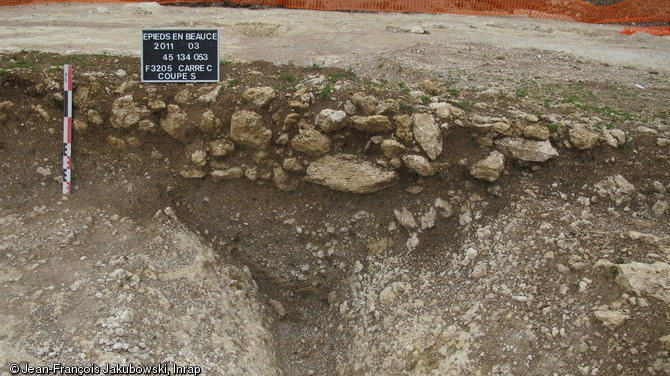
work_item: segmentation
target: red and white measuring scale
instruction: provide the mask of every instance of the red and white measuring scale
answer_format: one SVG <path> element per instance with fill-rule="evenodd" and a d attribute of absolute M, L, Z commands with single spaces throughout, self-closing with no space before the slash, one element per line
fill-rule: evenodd
<path fill-rule="evenodd" d="M 63 178 L 62 193 L 66 195 L 70 195 L 72 187 L 71 185 L 72 171 L 72 131 L 73 127 L 72 106 L 72 66 L 68 64 L 64 65 L 64 107 L 63 130 Z"/>

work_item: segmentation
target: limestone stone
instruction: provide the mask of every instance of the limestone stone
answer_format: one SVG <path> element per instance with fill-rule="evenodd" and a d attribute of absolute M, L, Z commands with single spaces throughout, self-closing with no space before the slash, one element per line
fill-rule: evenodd
<path fill-rule="evenodd" d="M 664 349 L 670 351 L 670 334 L 659 338 L 659 340 L 661 343 Z"/>
<path fill-rule="evenodd" d="M 423 214 L 420 218 L 420 229 L 423 230 L 434 228 L 435 225 L 435 221 L 437 217 L 437 212 L 435 208 L 434 207 L 430 207 L 428 211 Z"/>
<path fill-rule="evenodd" d="M 263 119 L 259 114 L 251 111 L 242 110 L 234 113 L 231 118 L 230 138 L 235 142 L 253 149 L 264 149 L 269 146 L 272 138 L 272 130 L 262 125 Z"/>
<path fill-rule="evenodd" d="M 225 139 L 221 139 L 210 142 L 211 155 L 214 157 L 223 157 L 232 153 L 235 149 L 235 144 Z"/>
<path fill-rule="evenodd" d="M 559 155 L 557 150 L 553 147 L 549 141 L 536 141 L 519 138 L 513 138 L 509 137 L 496 141 L 495 143 L 504 155 L 510 158 L 530 162 L 544 162 L 551 158 L 556 157 Z"/>
<path fill-rule="evenodd" d="M 283 162 L 283 168 L 288 171 L 297 172 L 302 172 L 304 171 L 304 167 L 300 161 L 295 158 L 286 158 Z"/>
<path fill-rule="evenodd" d="M 291 141 L 291 147 L 297 151 L 304 153 L 311 156 L 320 156 L 330 151 L 331 146 L 331 142 L 330 138 L 316 130 L 302 121 L 298 133 Z"/>
<path fill-rule="evenodd" d="M 405 207 L 401 210 L 394 209 L 394 214 L 396 219 L 400 225 L 408 229 L 413 229 L 419 227 L 412 213 Z"/>
<path fill-rule="evenodd" d="M 414 139 L 412 128 L 412 118 L 408 115 L 403 114 L 401 115 L 397 115 L 394 117 L 395 129 L 396 127 L 395 133 L 398 138 L 403 141 L 407 143 L 411 143 Z"/>
<path fill-rule="evenodd" d="M 630 200 L 630 196 L 635 192 L 635 187 L 621 175 L 617 174 L 618 175 L 609 176 L 595 184 L 594 187 L 599 196 L 604 197 L 608 197 L 618 205 L 622 203 Z"/>
<path fill-rule="evenodd" d="M 652 211 L 656 217 L 663 217 L 668 210 L 670 205 L 669 205 L 667 201 L 663 200 L 657 200 L 654 204 L 652 208 Z"/>
<path fill-rule="evenodd" d="M 145 109 L 138 107 L 134 100 L 132 95 L 127 95 L 117 99 L 113 102 L 110 119 L 111 125 L 115 128 L 127 128 L 138 123 L 143 115 L 149 112 Z"/>
<path fill-rule="evenodd" d="M 286 309 L 282 303 L 274 299 L 270 299 L 269 298 L 268 303 L 270 305 L 280 318 L 282 318 L 287 315 L 287 311 Z"/>
<path fill-rule="evenodd" d="M 244 171 L 239 167 L 233 167 L 228 169 L 222 170 L 213 170 L 211 173 L 212 178 L 214 181 L 218 181 L 232 179 L 239 179 L 244 175 Z"/>
<path fill-rule="evenodd" d="M 214 103 L 218 97 L 219 93 L 221 92 L 222 86 L 218 85 L 209 90 L 210 91 L 203 90 L 202 94 L 198 97 L 198 101 L 204 103 Z"/>
<path fill-rule="evenodd" d="M 334 156 L 325 156 L 311 163 L 307 168 L 305 180 L 312 183 L 324 185 L 339 191 L 357 193 L 369 193 L 381 190 L 394 184 L 399 178 L 398 173 L 381 168 L 367 161 L 361 160 L 354 156 L 350 155 L 341 154 Z"/>
<path fill-rule="evenodd" d="M 191 101 L 192 97 L 192 95 L 189 90 L 190 89 L 183 89 L 175 95 L 174 100 L 177 103 L 183 105 L 187 104 Z"/>
<path fill-rule="evenodd" d="M 402 157 L 402 161 L 408 169 L 422 176 L 432 176 L 437 172 L 436 169 L 428 159 L 420 155 L 407 155 Z"/>
<path fill-rule="evenodd" d="M 390 304 L 394 301 L 400 296 L 404 294 L 405 292 L 411 288 L 411 284 L 404 282 L 394 282 L 387 285 L 379 294 L 379 303 L 386 305 Z"/>
<path fill-rule="evenodd" d="M 635 262 L 617 265 L 618 273 L 615 282 L 623 288 L 632 292 L 638 295 L 648 295 L 664 301 L 666 303 L 670 303 L 670 265 L 663 262 L 657 262 L 650 264 Z"/>
<path fill-rule="evenodd" d="M 430 95 L 438 95 L 439 93 L 439 89 L 437 85 L 433 82 L 429 80 L 423 80 L 419 85 L 420 89 Z"/>
<path fill-rule="evenodd" d="M 97 110 L 91 109 L 87 112 L 87 115 L 89 122 L 95 125 L 102 125 L 103 123 L 103 119 L 101 115 Z"/>
<path fill-rule="evenodd" d="M 39 104 L 37 105 L 31 105 L 31 109 L 41 117 L 45 122 L 50 122 L 51 118 L 48 112 Z"/>
<path fill-rule="evenodd" d="M 148 119 L 142 119 L 138 124 L 138 130 L 144 132 L 150 133 L 154 133 L 157 129 L 157 125 L 152 121 Z"/>
<path fill-rule="evenodd" d="M 10 101 L 2 101 L 4 102 L 0 102 L 0 124 L 4 123 L 6 120 L 8 116 L 7 112 L 13 105 L 14 104 Z"/>
<path fill-rule="evenodd" d="M 325 132 L 332 132 L 340 129 L 346 126 L 346 112 L 340 110 L 324 109 L 316 116 L 315 121 L 315 125 Z"/>
<path fill-rule="evenodd" d="M 610 329 L 614 329 L 620 326 L 626 320 L 630 318 L 630 316 L 620 311 L 616 310 L 597 310 L 593 312 L 597 319 L 602 321 L 604 325 Z"/>
<path fill-rule="evenodd" d="M 416 113 L 412 115 L 414 137 L 421 147 L 431 160 L 435 160 L 442 152 L 443 148 L 443 142 L 439 127 L 431 114 L 421 113 Z"/>
<path fill-rule="evenodd" d="M 206 151 L 202 150 L 197 150 L 192 153 L 190 157 L 191 161 L 195 166 L 202 167 L 206 165 L 207 161 L 207 155 Z"/>
<path fill-rule="evenodd" d="M 343 107 L 345 112 L 349 115 L 355 115 L 356 113 L 357 107 L 349 100 L 348 100 L 344 103 Z"/>
<path fill-rule="evenodd" d="M 205 172 L 199 169 L 195 168 L 185 168 L 180 171 L 180 175 L 185 178 L 190 179 L 194 179 L 203 178 L 207 175 L 206 174 Z"/>
<path fill-rule="evenodd" d="M 599 134 L 588 130 L 585 126 L 581 124 L 577 124 L 570 129 L 569 134 L 570 141 L 575 148 L 581 150 L 587 150 L 593 148 L 597 144 L 600 139 Z"/>
<path fill-rule="evenodd" d="M 550 136 L 550 132 L 549 128 L 541 125 L 534 125 L 536 124 L 527 126 L 523 130 L 523 137 L 530 138 L 540 140 L 548 140 Z"/>
<path fill-rule="evenodd" d="M 447 201 L 439 197 L 435 199 L 434 203 L 434 207 L 439 210 L 439 214 L 444 218 L 448 218 L 453 215 L 453 209 L 451 204 Z"/>
<path fill-rule="evenodd" d="M 364 114 L 369 115 L 376 113 L 377 105 L 378 107 L 379 102 L 377 98 L 371 95 L 367 95 L 361 92 L 357 92 L 352 96 L 351 100 Z"/>
<path fill-rule="evenodd" d="M 166 108 L 167 107 L 165 103 L 166 102 L 164 102 L 160 100 L 156 100 L 154 101 L 150 101 L 148 104 L 149 109 L 153 112 L 157 112 L 162 110 Z"/>
<path fill-rule="evenodd" d="M 604 137 L 607 144 L 612 147 L 618 147 L 625 144 L 627 140 L 627 136 L 625 132 L 619 129 L 606 129 L 604 132 Z"/>
<path fill-rule="evenodd" d="M 142 145 L 143 143 L 143 142 L 140 137 L 134 136 L 130 136 L 126 138 L 126 140 L 127 144 L 133 147 L 138 147 Z"/>
<path fill-rule="evenodd" d="M 86 133 L 90 128 L 88 123 L 84 121 L 75 119 L 73 125 L 74 131 L 78 133 Z"/>
<path fill-rule="evenodd" d="M 389 159 L 393 158 L 406 150 L 406 147 L 398 141 L 391 139 L 386 139 L 381 142 L 381 149 L 384 155 Z"/>
<path fill-rule="evenodd" d="M 511 136 L 514 132 L 512 127 L 509 123 L 505 122 L 497 122 L 493 124 L 493 128 L 492 128 L 496 133 L 507 136 Z"/>
<path fill-rule="evenodd" d="M 429 107 L 435 114 L 438 118 L 443 119 L 450 119 L 455 116 L 455 114 L 461 110 L 448 103 L 444 102 L 440 102 L 436 103 L 429 103 Z"/>
<path fill-rule="evenodd" d="M 162 129 L 171 136 L 175 138 L 183 138 L 190 129 L 190 126 L 188 122 L 188 118 L 187 114 L 182 111 L 179 106 L 170 104 L 168 107 L 168 111 L 166 117 L 160 120 L 160 124 Z"/>
<path fill-rule="evenodd" d="M 471 166 L 470 171 L 471 175 L 478 179 L 485 180 L 491 182 L 498 180 L 504 168 L 505 162 L 505 158 L 503 154 L 497 151 L 493 151 L 485 158 L 477 162 Z"/>
<path fill-rule="evenodd" d="M 276 97 L 276 93 L 272 87 L 253 87 L 244 91 L 242 95 L 243 100 L 251 103 L 258 107 L 262 108 L 267 106 Z"/>
<path fill-rule="evenodd" d="M 286 192 L 294 191 L 297 187 L 297 182 L 292 179 L 282 167 L 275 167 L 273 170 L 273 181 L 277 187 L 279 189 Z"/>
<path fill-rule="evenodd" d="M 106 139 L 109 145 L 113 147 L 118 149 L 122 149 L 126 147 L 127 145 L 126 141 L 122 138 L 112 135 L 108 135 Z"/>
<path fill-rule="evenodd" d="M 282 131 L 287 131 L 294 127 L 293 126 L 297 125 L 301 117 L 300 114 L 296 113 L 290 113 L 285 116 L 283 123 Z"/>
<path fill-rule="evenodd" d="M 220 132 L 222 127 L 222 121 L 215 117 L 214 113 L 211 110 L 207 110 L 202 116 L 199 128 L 202 132 L 216 133 Z"/>
<path fill-rule="evenodd" d="M 387 116 L 381 115 L 373 115 L 371 116 L 353 116 L 351 119 L 354 127 L 359 130 L 367 132 L 382 132 L 391 131 L 393 127 Z"/>
<path fill-rule="evenodd" d="M 300 112 L 307 111 L 305 110 L 309 109 L 309 104 L 296 100 L 289 102 L 289 106 L 292 110 Z"/>

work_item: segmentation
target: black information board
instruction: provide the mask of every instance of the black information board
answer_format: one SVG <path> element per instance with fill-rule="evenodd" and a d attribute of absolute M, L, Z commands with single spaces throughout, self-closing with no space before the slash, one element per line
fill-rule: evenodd
<path fill-rule="evenodd" d="M 188 29 L 183 30 L 171 29 L 156 29 L 152 30 L 142 30 L 142 47 L 141 82 L 219 82 L 219 35 L 218 30 Z"/>

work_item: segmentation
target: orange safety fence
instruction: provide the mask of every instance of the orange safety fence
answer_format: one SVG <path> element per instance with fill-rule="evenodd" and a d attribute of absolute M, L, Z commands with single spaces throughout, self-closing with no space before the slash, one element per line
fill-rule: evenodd
<path fill-rule="evenodd" d="M 658 36 L 666 36 L 670 35 L 670 27 L 633 27 L 631 28 L 627 28 L 620 32 L 621 34 L 630 35 L 638 32 L 642 32 Z"/>
<path fill-rule="evenodd" d="M 320 10 L 337 10 L 439 13 L 478 15 L 525 15 L 535 18 L 552 19 L 593 23 L 636 22 L 670 22 L 670 0 L 625 0 L 617 4 L 606 6 L 596 6 L 580 0 L 231 0 L 227 1 L 217 0 L 158 0 L 154 2 L 165 3 L 231 2 L 240 5 L 281 6 L 289 8 Z M 143 2 L 139 0 L 0 0 L 0 5 L 20 5 L 65 2 L 110 3 L 126 3 Z"/>

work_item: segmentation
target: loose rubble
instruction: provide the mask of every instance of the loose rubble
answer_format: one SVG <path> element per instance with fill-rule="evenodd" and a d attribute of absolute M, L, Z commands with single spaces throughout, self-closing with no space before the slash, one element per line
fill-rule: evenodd
<path fill-rule="evenodd" d="M 52 163 L 54 127 L 44 125 L 59 116 L 62 97 L 49 74 L 0 74 L 9 98 L 0 97 L 0 132 L 18 143 L 0 143 L 5 155 L 20 156 L 21 164 L 2 163 L 0 206 L 0 278 L 3 322 L 0 326 L 0 370 L 16 358 L 35 364 L 53 361 L 199 364 L 206 374 L 381 374 L 510 375 L 545 374 L 583 375 L 670 374 L 667 306 L 670 302 L 667 151 L 670 127 L 653 118 L 649 124 L 612 124 L 586 116 L 586 110 L 565 102 L 536 106 L 524 94 L 483 87 L 466 95 L 453 88 L 447 76 L 411 83 L 356 80 L 343 71 L 257 63 L 226 64 L 221 84 L 185 85 L 137 85 L 130 70 L 82 77 L 76 101 L 81 119 L 75 125 L 78 149 L 74 195 L 60 197 L 60 160 Z M 39 85 L 43 97 L 28 95 Z"/>

